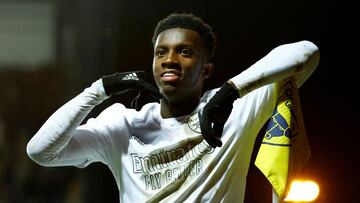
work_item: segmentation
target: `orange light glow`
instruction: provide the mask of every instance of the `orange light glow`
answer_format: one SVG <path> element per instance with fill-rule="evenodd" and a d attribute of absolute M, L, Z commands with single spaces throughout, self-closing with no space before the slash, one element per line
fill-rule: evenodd
<path fill-rule="evenodd" d="M 290 191 L 284 201 L 293 202 L 310 202 L 314 200 L 318 197 L 319 193 L 319 188 L 318 184 L 312 181 L 302 181 L 296 180 L 291 183 Z"/>

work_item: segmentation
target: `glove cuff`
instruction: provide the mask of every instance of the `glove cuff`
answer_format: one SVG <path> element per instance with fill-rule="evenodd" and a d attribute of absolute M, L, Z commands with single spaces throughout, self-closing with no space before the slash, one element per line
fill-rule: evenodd
<path fill-rule="evenodd" d="M 117 77 L 118 73 L 113 73 L 115 74 L 104 76 L 102 78 L 103 86 L 107 96 L 111 96 L 113 92 L 112 90 L 113 88 L 117 82 Z"/>
<path fill-rule="evenodd" d="M 238 90 L 232 85 L 227 82 L 225 82 L 220 89 L 218 93 L 222 96 L 220 97 L 226 98 L 230 100 L 235 100 L 239 98 L 240 98 Z"/>

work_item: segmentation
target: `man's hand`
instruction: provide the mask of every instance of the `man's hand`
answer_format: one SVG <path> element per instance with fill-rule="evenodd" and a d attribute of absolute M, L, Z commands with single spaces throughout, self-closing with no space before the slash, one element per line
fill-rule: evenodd
<path fill-rule="evenodd" d="M 200 125 L 202 134 L 204 138 L 210 146 L 214 148 L 222 146 L 221 137 L 223 130 L 224 125 L 228 118 L 231 112 L 233 105 L 234 100 L 240 97 L 239 96 L 238 90 L 232 85 L 226 82 L 215 94 L 204 107 L 202 113 L 199 113 Z"/>
<path fill-rule="evenodd" d="M 162 98 L 162 96 L 158 89 L 156 88 L 148 82 L 147 81 L 146 76 L 146 72 L 144 71 L 134 71 L 130 72 L 123 72 L 115 73 L 111 75 L 103 76 L 102 78 L 103 84 L 105 91 L 108 96 L 125 93 L 126 92 L 132 90 L 137 90 L 140 92 L 145 92 L 154 97 L 158 99 Z"/>

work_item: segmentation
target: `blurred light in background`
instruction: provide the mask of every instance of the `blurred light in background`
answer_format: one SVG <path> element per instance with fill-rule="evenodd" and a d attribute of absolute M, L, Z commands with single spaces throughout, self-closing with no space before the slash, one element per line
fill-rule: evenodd
<path fill-rule="evenodd" d="M 286 202 L 309 202 L 313 201 L 318 197 L 319 193 L 319 188 L 318 184 L 313 181 L 306 181 L 296 180 L 291 183 L 290 191 L 285 199 Z"/>
<path fill-rule="evenodd" d="M 10 2 L 6 1 L 0 3 L 0 68 L 12 66 L 21 67 L 38 67 L 39 65 L 50 64 L 54 62 L 55 58 L 55 18 L 55 6 L 54 2 L 46 1 L 32 1 Z"/>

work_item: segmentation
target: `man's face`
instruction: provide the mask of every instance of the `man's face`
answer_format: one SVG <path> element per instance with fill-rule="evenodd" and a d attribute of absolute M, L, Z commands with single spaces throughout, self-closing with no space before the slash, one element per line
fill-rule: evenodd
<path fill-rule="evenodd" d="M 199 34 L 193 30 L 181 28 L 174 28 L 163 31 L 159 34 L 155 43 L 154 49 L 153 68 L 154 78 L 158 87 L 159 87 L 161 93 L 170 98 L 177 99 L 185 98 L 188 96 L 198 96 L 201 94 L 202 86 L 204 81 L 207 58 L 202 40 Z"/>

